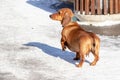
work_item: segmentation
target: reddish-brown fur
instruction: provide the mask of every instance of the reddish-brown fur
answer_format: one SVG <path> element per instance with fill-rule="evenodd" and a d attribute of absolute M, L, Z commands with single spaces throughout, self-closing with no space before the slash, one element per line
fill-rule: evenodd
<path fill-rule="evenodd" d="M 58 12 L 51 15 L 50 16 L 51 19 L 60 21 L 63 27 L 61 34 L 62 35 L 61 42 L 62 50 L 64 51 L 66 48 L 67 46 L 71 51 L 76 52 L 76 57 L 73 59 L 76 60 L 81 59 L 79 65 L 78 63 L 77 67 L 82 67 L 82 65 L 85 60 L 85 57 L 87 54 L 88 56 L 91 51 L 92 53 L 93 54 L 95 58 L 93 62 L 89 65 L 94 66 L 99 59 L 99 55 L 100 41 L 99 37 L 95 34 L 91 32 L 88 32 L 81 28 L 79 24 L 76 22 L 72 22 L 71 19 L 73 16 L 73 15 L 72 11 L 68 8 L 63 8 L 58 11 Z"/>

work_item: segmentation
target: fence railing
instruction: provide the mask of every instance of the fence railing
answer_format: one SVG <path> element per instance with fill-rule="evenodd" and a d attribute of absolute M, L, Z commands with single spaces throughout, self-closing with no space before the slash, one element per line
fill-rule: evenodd
<path fill-rule="evenodd" d="M 75 0 L 74 4 L 75 8 L 76 11 L 80 11 L 80 14 L 91 15 L 101 15 L 112 14 L 116 14 L 120 13 L 120 0 Z"/>

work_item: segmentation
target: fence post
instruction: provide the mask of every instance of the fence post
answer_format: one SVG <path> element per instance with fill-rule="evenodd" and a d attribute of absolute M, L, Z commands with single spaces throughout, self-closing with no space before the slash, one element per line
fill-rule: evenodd
<path fill-rule="evenodd" d="M 100 4 L 100 0 L 97 0 L 97 14 L 100 15 L 101 13 Z"/>
<path fill-rule="evenodd" d="M 95 0 L 91 0 L 91 14 L 94 15 L 95 13 Z"/>
<path fill-rule="evenodd" d="M 115 13 L 118 13 L 118 0 L 115 0 Z"/>
<path fill-rule="evenodd" d="M 83 14 L 83 4 L 84 6 L 83 0 L 80 0 L 80 13 Z"/>
<path fill-rule="evenodd" d="M 110 2 L 110 14 L 113 14 L 113 0 L 109 0 Z"/>
<path fill-rule="evenodd" d="M 78 12 L 79 10 L 79 0 L 75 0 L 75 8 Z"/>
<path fill-rule="evenodd" d="M 120 14 L 120 0 L 118 2 L 119 12 Z"/>
<path fill-rule="evenodd" d="M 85 14 L 88 15 L 89 13 L 89 0 L 85 0 Z"/>
<path fill-rule="evenodd" d="M 104 12 L 103 12 L 105 15 L 108 14 L 107 3 L 107 2 L 108 1 L 104 0 L 103 5 L 104 3 Z"/>

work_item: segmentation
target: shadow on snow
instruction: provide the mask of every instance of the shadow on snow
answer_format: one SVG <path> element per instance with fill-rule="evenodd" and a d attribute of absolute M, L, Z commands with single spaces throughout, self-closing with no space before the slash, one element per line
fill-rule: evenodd
<path fill-rule="evenodd" d="M 70 63 L 75 64 L 75 61 L 73 59 L 75 56 L 75 54 L 71 52 L 65 51 L 63 52 L 61 49 L 53 47 L 43 43 L 37 42 L 30 42 L 26 44 L 23 45 L 27 46 L 31 46 L 36 47 L 40 49 L 47 54 L 51 56 L 58 57 Z M 89 61 L 85 60 L 85 62 L 90 63 Z"/>
<path fill-rule="evenodd" d="M 34 6 L 42 9 L 49 12 L 54 12 L 55 9 L 56 11 L 62 8 L 69 8 L 73 10 L 74 10 L 74 4 L 69 2 L 67 2 L 61 1 L 63 2 L 57 1 L 55 2 L 51 0 L 52 1 L 48 1 L 44 0 L 45 1 L 41 0 L 27 0 L 27 3 Z"/>

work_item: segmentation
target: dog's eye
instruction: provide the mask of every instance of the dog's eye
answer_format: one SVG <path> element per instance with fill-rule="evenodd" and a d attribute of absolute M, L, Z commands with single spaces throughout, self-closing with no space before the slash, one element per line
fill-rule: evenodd
<path fill-rule="evenodd" d="M 57 13 L 60 14 L 60 11 Z"/>
<path fill-rule="evenodd" d="M 58 14 L 61 14 L 63 12 L 59 11 Z"/>

